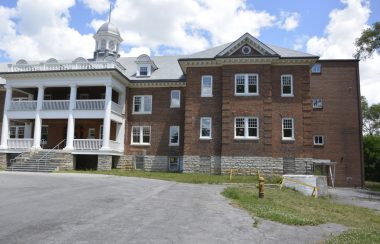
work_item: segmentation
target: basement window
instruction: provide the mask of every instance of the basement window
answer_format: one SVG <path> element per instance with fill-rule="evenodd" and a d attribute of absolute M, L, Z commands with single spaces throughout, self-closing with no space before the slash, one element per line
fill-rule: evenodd
<path fill-rule="evenodd" d="M 314 145 L 317 146 L 323 146 L 324 144 L 324 136 L 320 135 L 315 135 L 314 138 Z"/>
<path fill-rule="evenodd" d="M 178 172 L 179 170 L 179 157 L 169 157 L 169 171 L 174 172 Z"/>

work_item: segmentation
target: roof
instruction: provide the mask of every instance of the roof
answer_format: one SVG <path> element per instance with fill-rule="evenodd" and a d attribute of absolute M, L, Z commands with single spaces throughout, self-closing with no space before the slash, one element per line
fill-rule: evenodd
<path fill-rule="evenodd" d="M 155 56 L 150 58 L 158 68 L 153 72 L 150 77 L 146 77 L 140 78 L 136 77 L 137 66 L 136 61 L 137 57 L 122 57 L 116 60 L 126 68 L 126 74 L 129 80 L 133 81 L 150 80 L 180 80 L 185 79 L 184 75 L 179 65 L 178 59 L 186 56 Z"/>
<path fill-rule="evenodd" d="M 97 34 L 104 33 L 102 32 L 109 33 L 110 33 L 120 36 L 120 33 L 117 27 L 113 24 L 109 22 L 104 23 L 99 29 L 98 28 Z"/>

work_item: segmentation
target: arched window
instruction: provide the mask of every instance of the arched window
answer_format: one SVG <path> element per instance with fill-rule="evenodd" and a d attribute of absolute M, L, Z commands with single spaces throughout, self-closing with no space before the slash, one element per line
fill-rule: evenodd
<path fill-rule="evenodd" d="M 101 40 L 101 48 L 100 46 L 101 50 L 105 50 L 106 48 L 106 40 L 102 39 L 104 40 Z"/>
<path fill-rule="evenodd" d="M 109 50 L 114 51 L 115 47 L 115 45 L 113 41 L 110 41 L 109 44 Z"/>

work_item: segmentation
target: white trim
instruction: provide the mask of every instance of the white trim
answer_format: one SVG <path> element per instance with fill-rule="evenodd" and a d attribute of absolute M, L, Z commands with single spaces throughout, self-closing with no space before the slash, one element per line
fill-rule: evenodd
<path fill-rule="evenodd" d="M 286 117 L 282 118 L 282 140 L 287 141 L 295 140 L 295 129 L 294 118 L 289 117 Z M 284 137 L 284 120 L 291 120 L 292 122 L 292 137 Z"/>
<path fill-rule="evenodd" d="M 281 85 L 281 96 L 284 97 L 294 97 L 294 90 L 293 79 L 293 75 L 291 74 L 285 74 L 281 75 L 281 81 L 280 79 Z M 291 92 L 290 94 L 286 93 L 284 95 L 283 90 L 283 78 L 285 77 L 290 77 Z"/>
<path fill-rule="evenodd" d="M 170 103 L 170 108 L 180 108 L 181 106 L 181 90 L 171 90 Z M 178 105 L 173 105 L 173 94 L 174 92 L 178 92 L 179 96 L 178 101 L 179 99 L 179 101 Z"/>
<path fill-rule="evenodd" d="M 235 92 L 235 96 L 259 96 L 259 77 L 258 73 L 238 73 L 234 75 L 235 84 L 235 88 L 234 86 Z M 244 76 L 244 93 L 237 93 L 237 76 Z M 257 88 L 255 93 L 249 93 L 249 81 L 248 77 L 251 76 L 257 77 L 256 78 L 256 88 Z"/>
<path fill-rule="evenodd" d="M 213 76 L 211 75 L 202 75 L 201 80 L 201 97 L 213 97 Z M 211 89 L 211 94 L 206 93 L 204 92 L 204 88 L 203 81 L 204 83 L 204 78 L 210 78 L 211 82 L 211 86 L 210 91 Z"/>
<path fill-rule="evenodd" d="M 132 126 L 131 129 L 131 145 L 138 146 L 150 146 L 151 144 L 151 126 Z M 143 128 L 149 128 L 149 143 L 143 143 Z M 139 128 L 139 143 L 133 142 L 133 129 L 135 128 Z"/>
<path fill-rule="evenodd" d="M 145 64 L 137 64 L 136 78 L 137 77 L 150 77 L 151 75 L 151 65 Z M 147 68 L 147 74 L 145 75 L 141 75 L 140 71 L 142 70 L 140 69 L 144 67 Z"/>
<path fill-rule="evenodd" d="M 132 114 L 152 114 L 153 106 L 153 100 L 152 95 L 137 95 L 133 96 L 133 101 Z M 141 97 L 141 111 L 135 111 L 135 98 L 137 97 Z M 151 105 L 151 110 L 149 111 L 145 111 L 145 97 L 150 97 Z"/>
<path fill-rule="evenodd" d="M 320 74 L 321 72 L 321 65 L 320 63 L 316 63 L 312 66 L 311 71 L 311 73 L 314 74 Z"/>
<path fill-rule="evenodd" d="M 170 126 L 169 129 L 169 146 L 179 146 L 180 136 L 180 126 Z M 171 131 L 172 133 L 171 129 L 173 128 L 177 128 L 178 138 L 177 140 L 179 141 L 176 143 L 172 143 L 171 141 L 172 135 Z"/>
<path fill-rule="evenodd" d="M 234 139 L 253 140 L 258 140 L 259 138 L 259 118 L 257 117 L 243 117 L 239 116 L 234 118 Z M 244 119 L 244 136 L 237 136 L 236 133 L 236 119 Z M 256 125 L 257 132 L 257 136 L 249 136 L 249 119 L 256 119 L 257 127 Z M 254 128 L 256 127 L 252 127 L 250 128 Z"/>
<path fill-rule="evenodd" d="M 325 140 L 323 135 L 314 135 L 313 138 L 313 145 L 316 146 L 323 146 L 325 144 Z M 321 137 L 322 139 L 322 143 L 316 143 L 315 139 L 317 138 L 315 137 Z"/>
<path fill-rule="evenodd" d="M 200 120 L 200 139 L 212 139 L 212 118 L 210 117 L 201 117 Z M 210 121 L 210 135 L 208 136 L 202 136 L 203 120 L 204 119 L 209 119 Z"/>

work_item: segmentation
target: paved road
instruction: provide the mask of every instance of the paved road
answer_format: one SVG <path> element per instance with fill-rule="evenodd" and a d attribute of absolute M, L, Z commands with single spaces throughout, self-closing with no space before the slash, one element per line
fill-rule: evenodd
<path fill-rule="evenodd" d="M 261 219 L 257 228 L 252 227 L 254 220 L 244 211 L 234 207 L 220 194 L 224 186 L 219 185 L 197 185 L 146 179 L 99 175 L 20 173 L 0 172 L 0 243 L 187 243 L 313 243 L 325 238 L 331 234 L 342 232 L 346 228 L 333 224 L 327 224 L 315 227 L 301 227 L 287 226 Z"/>
<path fill-rule="evenodd" d="M 358 188 L 330 188 L 329 190 L 329 194 L 331 194 L 332 198 L 338 202 L 342 203 L 347 204 L 374 209 L 378 211 L 380 211 L 380 193 L 366 190 Z"/>

